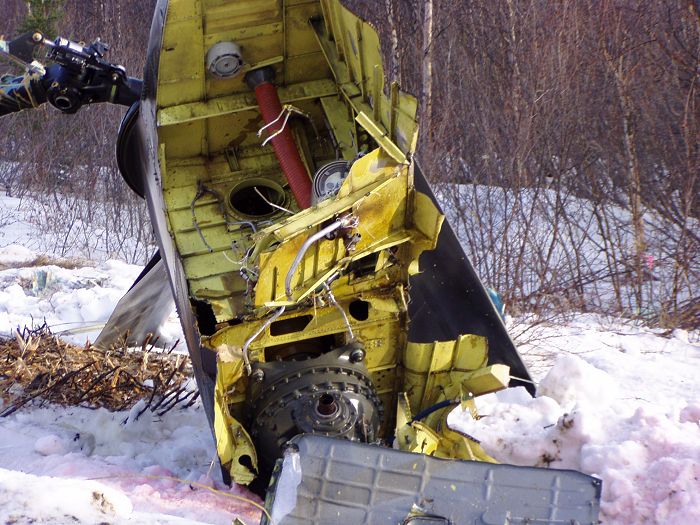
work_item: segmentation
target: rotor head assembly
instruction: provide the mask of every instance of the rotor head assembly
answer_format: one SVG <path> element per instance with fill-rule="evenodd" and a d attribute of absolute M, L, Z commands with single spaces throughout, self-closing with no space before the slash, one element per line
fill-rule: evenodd
<path fill-rule="evenodd" d="M 320 355 L 311 357 L 307 354 L 287 357 L 286 360 L 254 363 L 248 394 L 251 418 L 250 424 L 251 436 L 257 441 L 262 471 L 271 470 L 275 460 L 281 457 L 286 443 L 295 436 L 301 434 L 314 434 L 368 443 L 377 441 L 383 417 L 383 408 L 364 362 L 365 352 L 361 344 L 354 342 Z"/>

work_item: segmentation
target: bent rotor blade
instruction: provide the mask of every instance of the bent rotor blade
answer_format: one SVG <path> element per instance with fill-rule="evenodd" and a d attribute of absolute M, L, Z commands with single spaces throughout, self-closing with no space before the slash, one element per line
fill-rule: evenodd
<path fill-rule="evenodd" d="M 36 45 L 32 38 L 33 32 L 27 32 L 10 41 L 0 40 L 0 54 L 15 63 L 26 69 L 30 69 L 32 61 L 34 60 L 34 53 Z"/>
<path fill-rule="evenodd" d="M 132 286 L 119 302 L 94 344 L 98 348 L 107 349 L 116 345 L 140 346 L 150 335 L 157 334 L 159 328 L 173 310 L 174 302 L 165 267 L 158 251 L 144 269 Z"/>

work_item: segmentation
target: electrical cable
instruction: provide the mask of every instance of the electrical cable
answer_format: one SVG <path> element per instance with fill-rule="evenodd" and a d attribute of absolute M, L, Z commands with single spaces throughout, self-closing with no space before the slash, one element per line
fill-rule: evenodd
<path fill-rule="evenodd" d="M 451 400 L 443 400 L 421 411 L 412 418 L 411 422 L 419 421 L 423 419 L 429 415 L 441 409 L 451 406 L 459 404 L 459 401 Z"/>

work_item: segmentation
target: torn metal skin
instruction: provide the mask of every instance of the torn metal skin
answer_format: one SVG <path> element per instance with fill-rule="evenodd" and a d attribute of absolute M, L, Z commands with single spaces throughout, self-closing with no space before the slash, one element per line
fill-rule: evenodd
<path fill-rule="evenodd" d="M 180 0 L 159 3 L 163 20 L 152 40 L 151 67 L 158 70 L 146 95 L 144 122 L 155 124 L 153 166 L 158 175 L 155 185 L 146 180 L 146 197 L 165 212 L 162 216 L 173 255 L 164 257 L 177 293 L 185 290 L 194 311 L 197 330 L 187 339 L 202 363 L 203 382 L 211 385 L 213 428 L 223 469 L 233 481 L 244 483 L 269 475 L 270 458 L 295 431 L 391 444 L 394 435 L 408 435 L 426 451 L 443 457 L 488 458 L 474 441 L 448 430 L 441 410 L 397 428 L 397 402 L 406 394 L 408 412 L 418 413 L 445 399 L 491 391 L 508 386 L 508 366 L 489 367 L 486 335 L 460 336 L 456 341 L 428 344 L 408 342 L 412 282 L 421 275 L 420 254 L 437 248 L 444 217 L 430 195 L 416 191 L 413 155 L 417 140 L 417 100 L 392 82 L 386 87 L 377 32 L 336 0 L 296 3 L 272 3 L 265 9 L 259 2 L 241 1 L 230 7 Z M 329 176 L 330 192 L 314 196 L 313 207 L 298 203 L 298 189 L 277 144 L 288 132 L 307 178 L 337 158 L 347 161 L 348 173 Z M 226 78 L 209 73 L 201 59 L 213 43 L 234 41 L 242 56 L 241 72 Z M 258 88 L 272 83 L 282 109 L 265 110 L 276 119 L 264 121 L 260 104 L 272 103 Z M 217 356 L 215 367 L 206 364 L 208 354 Z M 338 363 L 327 363 L 329 356 L 337 356 Z M 287 392 L 289 381 L 298 387 Z"/>

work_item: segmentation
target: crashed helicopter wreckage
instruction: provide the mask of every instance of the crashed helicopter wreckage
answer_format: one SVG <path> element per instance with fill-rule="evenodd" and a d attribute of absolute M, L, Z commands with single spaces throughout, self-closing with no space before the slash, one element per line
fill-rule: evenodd
<path fill-rule="evenodd" d="M 476 415 L 474 397 L 510 386 L 523 386 L 534 394 L 531 379 L 487 293 L 443 215 L 413 157 L 417 141 L 417 100 L 393 82 L 386 86 L 377 31 L 335 0 L 197 2 L 190 0 L 162 0 L 156 5 L 140 101 L 132 104 L 121 125 L 116 156 L 125 181 L 146 200 L 161 250 L 120 304 L 97 343 L 106 346 L 128 329 L 133 335 L 150 331 L 162 311 L 164 278 L 170 282 L 225 479 L 262 488 L 271 479 L 267 502 L 274 523 L 514 523 L 597 523 L 601 481 L 579 473 L 495 464 L 474 438 L 448 428 L 446 415 L 458 405 Z M 102 50 L 35 35 L 11 42 L 6 50 L 26 60 L 26 46 L 45 45 L 61 71 L 51 70 L 50 102 L 67 113 L 93 101 L 125 102 L 141 86 L 114 66 L 103 76 Z M 94 97 L 94 84 L 106 85 L 111 97 Z"/>

